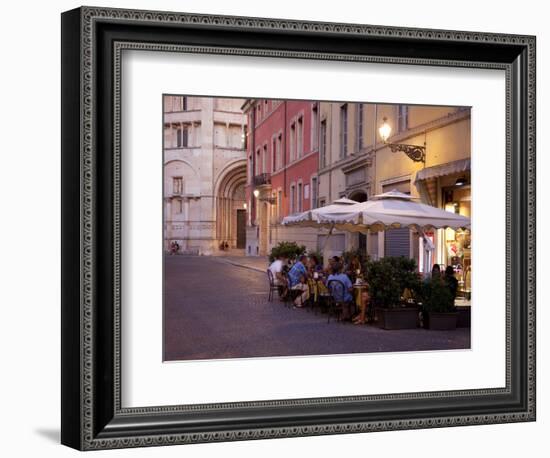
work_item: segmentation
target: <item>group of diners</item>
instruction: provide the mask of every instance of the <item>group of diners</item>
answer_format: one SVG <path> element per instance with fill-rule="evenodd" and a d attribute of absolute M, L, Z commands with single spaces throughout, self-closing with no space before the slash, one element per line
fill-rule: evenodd
<path fill-rule="evenodd" d="M 333 296 L 341 305 L 341 320 L 352 320 L 351 310 L 356 310 L 359 303 L 366 307 L 368 296 L 366 292 L 366 287 L 361 290 L 356 290 L 358 294 L 363 294 L 360 301 L 354 294 L 354 285 L 361 268 L 359 259 L 354 257 L 349 263 L 344 263 L 343 259 L 337 256 L 330 258 L 327 267 L 323 267 L 316 255 L 312 254 L 308 256 L 302 254 L 293 264 L 283 256 L 277 257 L 269 267 L 274 282 L 278 289 L 279 295 L 282 300 L 291 300 L 294 306 L 298 308 L 315 304 L 323 297 Z M 343 285 L 336 294 L 330 287 L 333 281 Z M 364 323 L 364 314 L 359 313 L 352 321 L 359 323 Z"/>
<path fill-rule="evenodd" d="M 441 268 L 438 264 L 434 264 L 432 268 L 431 277 L 439 279 L 443 281 L 449 289 L 451 293 L 453 298 L 457 298 L 458 286 L 458 281 L 455 276 L 454 268 L 450 265 L 445 268 L 444 272 L 441 272 Z"/>
<path fill-rule="evenodd" d="M 268 268 L 281 300 L 292 302 L 293 306 L 299 308 L 310 305 L 318 304 L 324 299 L 331 297 L 340 304 L 340 320 L 351 321 L 357 324 L 362 324 L 368 321 L 367 312 L 370 303 L 369 286 L 361 277 L 361 264 L 357 256 L 352 257 L 347 264 L 340 256 L 333 256 L 328 261 L 328 266 L 324 267 L 315 254 L 299 256 L 297 260 L 293 262 L 283 256 L 277 257 Z M 443 272 L 439 264 L 434 264 L 431 273 L 428 277 L 440 279 L 449 289 L 454 299 L 457 295 L 458 283 L 452 266 L 447 266 Z M 336 292 L 331 286 L 332 281 L 340 286 Z M 357 312 L 353 317 L 352 310 Z"/>

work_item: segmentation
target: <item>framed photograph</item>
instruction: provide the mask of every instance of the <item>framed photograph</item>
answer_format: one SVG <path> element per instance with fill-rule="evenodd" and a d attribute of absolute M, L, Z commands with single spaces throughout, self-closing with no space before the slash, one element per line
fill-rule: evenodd
<path fill-rule="evenodd" d="M 535 37 L 514 35 L 83 7 L 62 14 L 62 444 L 85 450 L 514 422 L 535 421 Z"/>

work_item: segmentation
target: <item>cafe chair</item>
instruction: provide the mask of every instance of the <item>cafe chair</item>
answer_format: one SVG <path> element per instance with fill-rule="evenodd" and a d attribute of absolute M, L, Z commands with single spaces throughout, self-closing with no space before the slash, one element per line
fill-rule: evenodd
<path fill-rule="evenodd" d="M 292 309 L 294 305 L 294 301 L 301 293 L 302 292 L 298 290 L 294 290 L 290 289 L 290 279 L 287 271 L 284 275 L 286 286 L 287 293 L 284 298 L 284 303 L 286 307 Z"/>
<path fill-rule="evenodd" d="M 269 284 L 269 288 L 268 301 L 271 302 L 273 301 L 273 293 L 279 291 L 279 286 L 275 284 L 275 280 L 272 271 L 269 269 L 267 269 L 267 273 Z"/>
<path fill-rule="evenodd" d="M 330 323 L 330 318 L 334 315 L 338 321 L 340 321 L 343 309 L 345 302 L 345 285 L 341 281 L 337 280 L 330 280 L 327 286 L 330 293 L 330 297 L 328 298 L 327 311 L 328 316 L 327 323 Z"/>

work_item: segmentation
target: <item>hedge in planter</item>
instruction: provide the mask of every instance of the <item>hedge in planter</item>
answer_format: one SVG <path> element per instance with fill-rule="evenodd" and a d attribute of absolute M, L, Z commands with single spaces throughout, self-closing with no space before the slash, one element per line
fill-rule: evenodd
<path fill-rule="evenodd" d="M 436 277 L 428 280 L 424 285 L 422 289 L 422 306 L 424 321 L 424 327 L 434 330 L 450 330 L 456 328 L 458 313 L 454 305 L 454 297 L 450 289 L 444 280 Z"/>
<path fill-rule="evenodd" d="M 370 299 L 376 310 L 379 324 L 383 329 L 401 329 L 416 328 L 418 319 L 418 310 L 417 306 L 402 305 L 401 295 L 405 289 L 409 289 L 413 294 L 417 294 L 420 289 L 421 285 L 416 269 L 416 262 L 412 259 L 401 257 L 385 257 L 377 261 L 368 261 L 367 266 L 367 273 L 366 278 L 369 285 Z"/>
<path fill-rule="evenodd" d="M 297 259 L 298 257 L 306 252 L 306 247 L 303 245 L 299 245 L 294 242 L 287 242 L 283 241 L 278 243 L 277 245 L 273 247 L 269 256 L 270 263 L 272 262 L 279 256 L 283 257 L 287 259 L 292 260 Z"/>

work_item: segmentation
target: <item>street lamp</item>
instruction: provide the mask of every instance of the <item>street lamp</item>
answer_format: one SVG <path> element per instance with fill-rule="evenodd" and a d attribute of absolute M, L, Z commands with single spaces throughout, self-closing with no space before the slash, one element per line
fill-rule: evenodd
<path fill-rule="evenodd" d="M 456 180 L 455 185 L 456 186 L 458 187 L 463 186 L 467 183 L 467 180 L 465 176 L 461 176 L 463 177 L 460 177 Z"/>
<path fill-rule="evenodd" d="M 412 161 L 417 162 L 425 162 L 425 158 L 426 146 L 421 146 L 406 144 L 398 144 L 388 143 L 387 140 L 389 139 L 391 132 L 391 126 L 388 124 L 386 116 L 385 118 L 384 116 L 382 125 L 379 128 L 379 133 L 382 140 L 390 149 L 392 152 L 396 152 L 400 151 L 406 154 Z"/>
<path fill-rule="evenodd" d="M 391 133 L 391 126 L 388 124 L 386 116 L 383 119 L 383 124 L 380 126 L 379 131 L 380 136 L 382 139 L 384 143 L 386 143 Z"/>
<path fill-rule="evenodd" d="M 257 200 L 259 196 L 260 193 L 258 189 L 254 189 L 253 194 L 254 198 L 251 202 L 251 215 L 254 214 L 254 221 L 251 222 L 253 227 L 258 225 L 258 205 Z"/>

